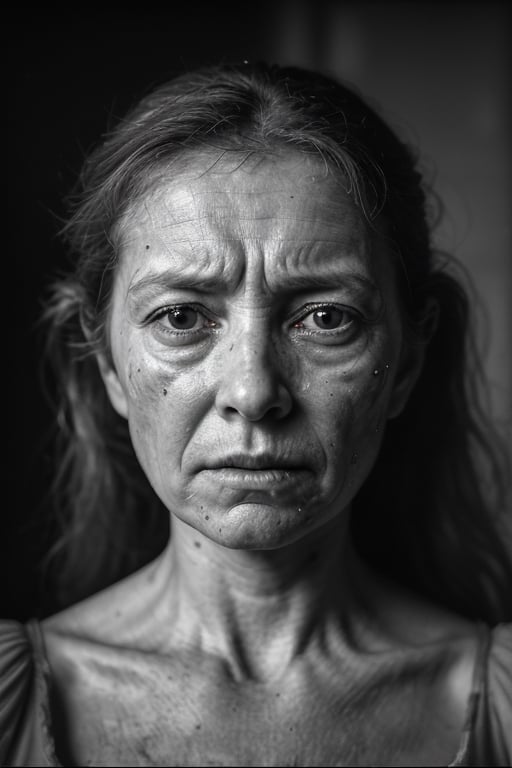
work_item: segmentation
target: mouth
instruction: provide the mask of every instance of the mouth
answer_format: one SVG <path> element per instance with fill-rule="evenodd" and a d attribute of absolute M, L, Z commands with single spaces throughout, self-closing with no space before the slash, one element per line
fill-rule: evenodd
<path fill-rule="evenodd" d="M 224 487 L 241 490 L 264 490 L 277 492 L 297 486 L 302 484 L 310 472 L 306 466 L 290 459 L 268 454 L 255 455 L 241 454 L 232 454 L 209 462 L 203 471 L 213 481 L 219 483 Z"/>
<path fill-rule="evenodd" d="M 269 454 L 252 455 L 246 454 L 231 454 L 224 457 L 208 462 L 207 469 L 229 469 L 251 471 L 281 471 L 304 470 L 305 466 L 296 461 L 295 462 L 281 457 Z"/>

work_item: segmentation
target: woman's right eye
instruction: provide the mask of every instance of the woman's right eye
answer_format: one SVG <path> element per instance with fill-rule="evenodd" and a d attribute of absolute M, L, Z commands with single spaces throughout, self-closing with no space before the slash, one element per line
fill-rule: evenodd
<path fill-rule="evenodd" d="M 165 307 L 153 314 L 149 319 L 150 324 L 153 325 L 158 332 L 174 337 L 179 337 L 185 339 L 210 329 L 214 329 L 218 327 L 217 322 L 208 317 L 200 308 L 193 305 L 174 305 L 176 306 Z"/>
<path fill-rule="evenodd" d="M 186 307 L 175 307 L 167 311 L 159 317 L 160 322 L 165 319 L 171 328 L 178 330 L 190 330 L 194 329 L 205 320 L 204 316 L 201 316 L 196 308 L 184 306 Z"/>

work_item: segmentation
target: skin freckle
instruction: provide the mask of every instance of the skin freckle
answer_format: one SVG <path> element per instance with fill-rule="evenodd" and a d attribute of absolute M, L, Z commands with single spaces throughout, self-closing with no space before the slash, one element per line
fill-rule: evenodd
<path fill-rule="evenodd" d="M 126 374 L 131 423 L 141 461 L 164 503 L 184 521 L 199 521 L 209 538 L 252 547 L 253 533 L 244 515 L 243 488 L 220 481 L 213 492 L 208 484 L 215 476 L 203 471 L 212 459 L 219 461 L 231 451 L 246 452 L 245 434 L 275 453 L 283 451 L 307 469 L 297 484 L 279 484 L 265 492 L 271 509 L 279 499 L 297 525 L 311 527 L 335 513 L 346 501 L 381 439 L 374 433 L 386 402 L 386 377 L 371 375 L 377 369 L 384 373 L 385 345 L 395 344 L 396 335 L 387 318 L 374 322 L 371 332 L 337 336 L 333 334 L 290 335 L 290 322 L 284 322 L 283 295 L 294 310 L 320 301 L 359 302 L 373 312 L 388 285 L 371 259 L 362 222 L 327 179 L 318 197 L 294 192 L 303 175 L 283 164 L 282 173 L 288 176 L 282 190 L 273 191 L 273 169 L 267 168 L 248 180 L 236 174 L 218 190 L 212 177 L 200 173 L 180 181 L 166 179 L 152 203 L 152 219 L 139 222 L 138 247 L 126 248 L 113 318 L 131 343 L 120 344 L 118 359 Z M 207 328 L 165 335 L 149 323 L 132 323 L 125 287 L 130 285 L 139 316 L 176 303 L 203 304 L 219 321 L 215 334 Z M 272 525 L 261 525 L 262 541 L 274 530 L 292 529 L 288 518 L 272 516 Z M 350 467 L 356 444 L 361 457 L 357 468 Z M 169 211 L 181 206 L 178 218 L 170 227 Z M 342 288 L 331 289 L 338 276 Z M 300 503 L 307 486 L 308 501 Z M 151 253 L 140 256 L 151 242 Z M 238 510 L 224 517 L 224 509 Z M 340 204 L 345 214 L 340 225 Z"/>

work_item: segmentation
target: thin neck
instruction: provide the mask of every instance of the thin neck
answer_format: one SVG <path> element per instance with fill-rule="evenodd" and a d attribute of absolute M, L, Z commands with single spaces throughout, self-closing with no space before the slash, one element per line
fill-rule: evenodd
<path fill-rule="evenodd" d="M 172 604 L 171 611 L 183 642 L 201 645 L 202 649 L 225 658 L 235 677 L 261 678 L 279 676 L 309 645 L 319 642 L 325 643 L 325 635 L 329 626 L 337 625 L 336 635 L 354 606 L 354 581 L 357 569 L 344 522 L 338 518 L 300 541 L 276 550 L 241 551 L 228 549 L 213 542 L 179 520 L 173 519 L 171 540 L 161 559 L 157 578 Z"/>

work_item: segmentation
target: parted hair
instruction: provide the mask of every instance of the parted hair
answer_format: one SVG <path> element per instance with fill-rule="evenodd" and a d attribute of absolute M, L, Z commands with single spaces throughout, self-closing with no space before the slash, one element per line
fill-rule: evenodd
<path fill-rule="evenodd" d="M 45 302 L 43 321 L 47 341 L 46 358 L 55 416 L 56 471 L 51 501 L 60 530 L 48 560 L 59 605 L 64 606 L 93 593 L 141 565 L 165 541 L 167 513 L 140 468 L 131 443 L 127 424 L 110 405 L 98 368 L 97 354 L 109 356 L 108 317 L 112 287 L 119 255 L 118 224 L 131 205 L 142 197 L 157 172 L 201 149 L 252 154 L 288 149 L 319 157 L 328 169 L 338 173 L 371 228 L 377 219 L 384 220 L 397 277 L 407 344 L 425 344 L 425 360 L 421 375 L 403 412 L 388 423 L 376 464 L 352 503 L 351 524 L 356 547 L 373 565 L 404 584 L 464 615 L 494 623 L 504 620 L 512 577 L 511 559 L 499 526 L 507 500 L 505 453 L 490 422 L 471 323 L 473 297 L 467 276 L 454 258 L 436 251 L 432 244 L 432 215 L 436 198 L 426 189 L 416 154 L 354 89 L 326 75 L 293 67 L 245 63 L 210 66 L 182 74 L 149 90 L 101 139 L 85 161 L 68 201 L 68 215 L 62 231 L 70 266 L 51 283 Z M 427 307 L 438 306 L 438 323 L 427 333 Z"/>

